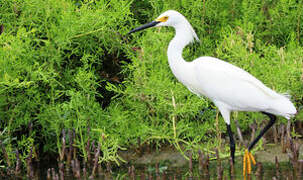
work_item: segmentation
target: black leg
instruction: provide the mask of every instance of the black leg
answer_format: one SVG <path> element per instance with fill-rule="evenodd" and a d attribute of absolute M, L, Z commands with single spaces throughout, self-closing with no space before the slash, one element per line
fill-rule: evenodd
<path fill-rule="evenodd" d="M 232 134 L 231 128 L 229 124 L 226 124 L 227 128 L 227 130 L 230 140 L 230 151 L 233 164 L 235 160 L 234 161 L 235 157 L 235 145 L 233 137 L 233 132 Z"/>
<path fill-rule="evenodd" d="M 263 128 L 265 129 L 262 129 L 260 133 L 253 141 L 249 146 L 248 148 L 249 152 L 254 146 L 267 131 L 275 122 L 276 120 L 276 116 L 272 114 L 264 112 L 261 112 L 266 115 L 270 118 L 270 119 L 269 123 Z"/>

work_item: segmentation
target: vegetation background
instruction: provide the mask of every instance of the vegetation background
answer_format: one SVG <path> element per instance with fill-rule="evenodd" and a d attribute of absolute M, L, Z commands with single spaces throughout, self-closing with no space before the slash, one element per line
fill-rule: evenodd
<path fill-rule="evenodd" d="M 192 149 L 195 153 L 199 149 L 210 150 L 221 145 L 223 154 L 228 154 L 228 145 L 221 142 L 220 134 L 225 138 L 225 124 L 221 117 L 217 118 L 217 111 L 213 104 L 205 98 L 200 98 L 194 95 L 175 79 L 169 68 L 166 53 L 167 46 L 174 34 L 171 28 L 151 29 L 126 37 L 126 33 L 133 28 L 150 21 L 166 10 L 173 9 L 182 13 L 189 20 L 202 42 L 188 46 L 183 53 L 184 58 L 190 61 L 195 58 L 204 55 L 217 57 L 245 69 L 275 91 L 288 93 L 300 113 L 291 122 L 303 121 L 303 95 L 303 1 L 297 0 L 129 0 L 1 0 L 0 10 L 0 138 L 2 147 L 0 151 L 0 167 L 13 166 L 16 162 L 15 150 L 19 150 L 22 163 L 26 164 L 26 159 L 32 147 L 36 159 L 57 159 L 62 146 L 61 135 L 62 130 L 74 130 L 76 137 L 74 146 L 78 148 L 78 156 L 86 162 L 88 154 L 85 148 L 88 139 L 101 143 L 102 156 L 98 159 L 100 163 L 110 161 L 121 162 L 118 154 L 119 150 L 133 149 L 143 144 L 158 148 L 162 145 L 171 145 L 182 152 Z M 244 133 L 250 133 L 250 125 L 254 123 L 259 127 L 268 119 L 260 113 L 239 112 L 234 117 L 239 121 L 241 129 Z M 277 124 L 286 123 L 286 119 L 280 118 Z M 293 136 L 300 137 L 300 132 L 293 131 Z M 4 150 L 9 155 L 4 159 Z M 236 125 L 232 123 L 234 131 Z"/>

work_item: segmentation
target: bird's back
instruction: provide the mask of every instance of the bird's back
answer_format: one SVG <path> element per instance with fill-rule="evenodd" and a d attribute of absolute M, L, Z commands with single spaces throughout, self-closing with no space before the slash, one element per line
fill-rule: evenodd
<path fill-rule="evenodd" d="M 194 71 L 193 72 L 194 83 L 191 88 L 197 94 L 206 96 L 215 102 L 218 101 L 223 103 L 232 111 L 263 111 L 287 117 L 297 112 L 295 108 L 288 98 L 274 91 L 267 87 L 260 81 L 246 71 L 231 64 L 213 57 L 200 57 L 192 62 L 191 65 Z"/>

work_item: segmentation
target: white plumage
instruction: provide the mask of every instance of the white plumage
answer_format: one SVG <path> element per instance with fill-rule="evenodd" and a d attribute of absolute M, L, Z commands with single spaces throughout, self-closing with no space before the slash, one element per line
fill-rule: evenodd
<path fill-rule="evenodd" d="M 261 111 L 277 115 L 283 116 L 288 119 L 296 113 L 296 109 L 289 99 L 285 96 L 274 91 L 267 87 L 260 81 L 250 74 L 242 69 L 229 63 L 213 57 L 200 57 L 191 62 L 188 62 L 183 59 L 182 54 L 183 48 L 191 42 L 198 39 L 196 34 L 189 23 L 183 15 L 173 10 L 169 10 L 160 15 L 157 19 L 164 17 L 169 17 L 167 21 L 159 23 L 155 26 L 171 26 L 175 28 L 175 36 L 169 44 L 167 52 L 169 65 L 173 73 L 179 81 L 185 85 L 190 91 L 200 96 L 202 95 L 207 97 L 214 102 L 219 109 L 226 123 L 230 124 L 230 111 Z"/>

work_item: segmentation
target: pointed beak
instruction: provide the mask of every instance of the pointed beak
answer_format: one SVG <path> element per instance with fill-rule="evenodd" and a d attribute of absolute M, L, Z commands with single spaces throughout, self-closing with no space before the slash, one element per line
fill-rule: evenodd
<path fill-rule="evenodd" d="M 139 27 L 134 29 L 127 33 L 129 34 L 139 31 L 152 27 L 153 27 L 162 21 L 152 21 L 152 22 L 145 24 Z"/>

